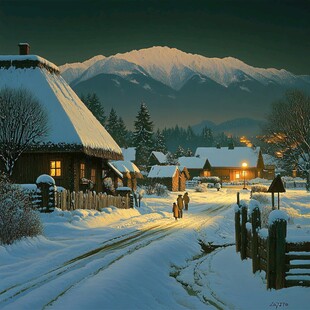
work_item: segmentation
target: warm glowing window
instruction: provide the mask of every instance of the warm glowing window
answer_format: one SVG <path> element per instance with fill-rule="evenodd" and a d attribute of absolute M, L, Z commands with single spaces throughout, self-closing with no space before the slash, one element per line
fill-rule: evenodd
<path fill-rule="evenodd" d="M 50 161 L 50 175 L 54 177 L 60 177 L 62 174 L 62 164 L 60 160 L 56 161 Z"/>
<path fill-rule="evenodd" d="M 96 169 L 91 169 L 91 181 L 94 183 L 96 183 Z"/>
<path fill-rule="evenodd" d="M 240 173 L 236 173 L 236 179 L 239 179 L 240 177 Z"/>
<path fill-rule="evenodd" d="M 85 165 L 86 164 L 82 163 L 80 165 L 80 178 L 85 178 Z"/>

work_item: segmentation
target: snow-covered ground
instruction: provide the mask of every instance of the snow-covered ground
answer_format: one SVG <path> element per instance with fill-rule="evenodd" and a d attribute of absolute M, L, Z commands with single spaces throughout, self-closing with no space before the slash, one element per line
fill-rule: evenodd
<path fill-rule="evenodd" d="M 189 209 L 181 220 L 175 221 L 171 212 L 172 204 L 179 193 L 170 193 L 168 197 L 144 197 L 141 208 L 126 210 L 107 208 L 100 212 L 88 210 L 79 210 L 72 212 L 56 211 L 50 214 L 41 214 L 45 229 L 44 236 L 20 241 L 10 246 L 0 246 L 0 309 L 176 309 L 309 309 L 310 295 L 310 288 L 296 287 L 279 290 L 266 290 L 266 282 L 263 273 L 251 274 L 251 260 L 241 261 L 239 254 L 235 252 L 234 241 L 234 206 L 237 189 L 230 187 L 222 190 L 210 189 L 205 192 L 196 192 L 189 190 L 191 200 Z M 302 238 L 310 240 L 310 195 L 303 190 L 289 190 L 281 196 L 281 208 L 291 215 L 288 238 Z M 203 253 L 198 240 L 215 245 L 222 245 L 209 254 Z M 249 192 L 241 190 L 241 199 L 249 199 Z"/>

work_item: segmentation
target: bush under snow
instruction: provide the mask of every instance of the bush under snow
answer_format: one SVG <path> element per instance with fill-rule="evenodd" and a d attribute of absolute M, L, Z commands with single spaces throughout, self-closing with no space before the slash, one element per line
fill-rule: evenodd
<path fill-rule="evenodd" d="M 32 237 L 41 234 L 43 230 L 40 218 L 38 212 L 33 209 L 28 196 L 23 191 L 20 186 L 12 184 L 5 175 L 1 175 L 0 178 L 0 244 L 12 244 L 16 240 L 18 240 L 24 237 Z"/>

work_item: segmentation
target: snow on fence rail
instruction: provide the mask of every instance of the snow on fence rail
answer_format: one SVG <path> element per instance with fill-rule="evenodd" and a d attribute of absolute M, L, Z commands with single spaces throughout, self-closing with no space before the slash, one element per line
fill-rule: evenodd
<path fill-rule="evenodd" d="M 235 229 L 236 251 L 240 253 L 241 259 L 252 258 L 252 269 L 254 274 L 257 270 L 262 270 L 266 272 L 267 284 L 268 289 L 274 288 L 279 289 L 286 287 L 297 286 L 310 286 L 310 242 L 294 243 L 290 242 L 286 242 L 287 224 L 286 219 L 278 219 L 269 225 L 267 236 L 260 232 L 261 222 L 261 215 L 258 207 L 251 211 L 250 218 L 250 222 L 247 222 L 248 216 L 248 208 L 244 204 L 240 206 L 239 199 L 236 200 L 239 207 L 235 209 Z"/>
<path fill-rule="evenodd" d="M 88 209 L 94 209 L 99 210 L 110 206 L 114 206 L 114 207 L 127 209 L 131 207 L 130 196 L 116 196 L 108 195 L 104 193 L 88 192 L 87 193 L 81 192 L 71 192 L 68 190 L 64 190 L 61 192 L 55 192 L 55 206 L 63 210 Z"/>

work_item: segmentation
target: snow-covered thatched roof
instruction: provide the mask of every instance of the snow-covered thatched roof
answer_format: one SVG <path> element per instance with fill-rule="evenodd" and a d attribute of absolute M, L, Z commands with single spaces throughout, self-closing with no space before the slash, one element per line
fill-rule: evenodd
<path fill-rule="evenodd" d="M 152 166 L 150 171 L 147 177 L 150 178 L 169 178 L 174 177 L 178 170 L 179 170 L 178 166 L 171 165 L 165 166 L 156 165 Z"/>
<path fill-rule="evenodd" d="M 128 172 L 132 175 L 133 175 L 137 178 L 143 178 L 143 177 L 139 169 L 135 164 L 130 161 L 122 160 L 118 160 L 120 161 L 112 161 L 111 164 L 119 171 L 124 174 L 128 173 Z"/>
<path fill-rule="evenodd" d="M 0 89 L 5 87 L 16 88 L 23 88 L 29 90 L 39 101 L 48 114 L 48 134 L 39 150 L 50 148 L 48 150 L 81 151 L 89 155 L 111 159 L 122 159 L 122 152 L 120 148 L 111 136 L 87 108 L 71 88 L 59 74 L 59 70 L 57 66 L 38 56 L 34 55 L 17 55 L 15 56 L 0 56 Z"/>
<path fill-rule="evenodd" d="M 257 167 L 260 149 L 259 147 L 252 148 L 248 147 L 234 147 L 232 150 L 227 147 L 223 147 L 219 148 L 213 147 L 199 147 L 196 149 L 195 156 L 207 159 L 212 167 L 241 167 L 243 162 L 246 162 L 249 168 L 252 167 Z"/>

